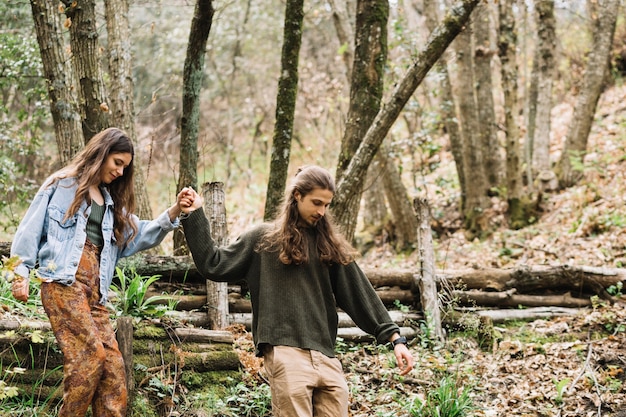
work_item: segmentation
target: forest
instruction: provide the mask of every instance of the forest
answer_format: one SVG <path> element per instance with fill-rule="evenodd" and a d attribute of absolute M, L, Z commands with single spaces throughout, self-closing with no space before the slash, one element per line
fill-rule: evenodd
<path fill-rule="evenodd" d="M 427 317 L 405 321 L 414 333 L 410 345 L 419 363 L 407 379 L 394 375 L 388 352 L 371 344 L 341 340 L 336 345 L 351 386 L 351 416 L 624 416 L 626 316 L 622 291 L 626 257 L 624 191 L 626 132 L 626 25 L 620 0 L 309 0 L 219 2 L 210 0 L 81 0 L 77 1 L 7 0 L 0 5 L 0 242 L 10 242 L 29 203 L 45 177 L 69 161 L 96 132 L 113 125 L 126 130 L 136 145 L 138 216 L 149 219 L 164 210 L 183 186 L 224 185 L 227 238 L 233 239 L 252 224 L 273 218 L 288 181 L 300 165 L 319 164 L 332 172 L 338 187 L 330 210 L 342 231 L 361 253 L 359 263 L 374 274 L 424 270 L 424 223 L 432 237 L 433 260 L 446 336 L 430 334 Z M 249 356 L 249 335 L 233 326 L 244 370 L 242 380 L 216 399 L 165 389 L 158 415 L 215 416 L 269 416 L 267 387 L 257 375 L 260 364 Z M 0 414 L 48 416 L 48 408 L 12 400 L 1 378 Z M 489 274 L 527 273 L 532 277 L 557 274 L 529 289 L 497 287 Z M 501 309 L 529 314 L 524 319 L 490 320 L 487 341 L 475 311 Z M 177 230 L 151 256 L 186 256 L 184 236 Z M 478 271 L 483 287 L 442 289 L 446 277 L 465 276 Z M 424 301 L 407 301 L 390 300 L 390 309 L 421 314 Z M 22 314 L 4 286 L 0 295 L 7 318 Z M 551 296 L 565 297 L 578 308 L 565 311 Z M 427 221 L 416 216 L 417 200 L 427 203 Z M 138 405 L 128 415 L 151 415 Z M 450 409 L 440 407 L 445 394 L 449 395 Z M 578 279 L 607 285 L 583 286 Z"/>

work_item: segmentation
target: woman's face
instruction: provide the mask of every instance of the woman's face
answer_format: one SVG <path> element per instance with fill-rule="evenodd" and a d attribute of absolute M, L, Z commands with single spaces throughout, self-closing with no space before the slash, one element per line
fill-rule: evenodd
<path fill-rule="evenodd" d="M 125 153 L 113 153 L 109 154 L 101 167 L 100 174 L 102 183 L 109 184 L 119 177 L 123 175 L 125 170 L 132 161 L 132 154 L 124 152 Z"/>
<path fill-rule="evenodd" d="M 294 193 L 301 221 L 310 226 L 314 226 L 322 218 L 323 218 L 331 202 L 334 195 L 332 191 L 326 189 L 316 188 L 309 193 L 303 196 L 297 191 Z"/>

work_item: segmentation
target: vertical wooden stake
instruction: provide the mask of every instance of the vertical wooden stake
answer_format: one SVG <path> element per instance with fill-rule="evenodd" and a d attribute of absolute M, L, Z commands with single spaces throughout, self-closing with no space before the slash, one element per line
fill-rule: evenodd
<path fill-rule="evenodd" d="M 431 338 L 443 342 L 445 338 L 441 322 L 441 315 L 440 306 L 435 277 L 435 267 L 432 231 L 430 225 L 430 208 L 426 199 L 420 198 L 414 199 L 414 206 L 418 222 L 418 241 L 419 261 L 421 274 L 415 276 L 417 285 L 420 291 L 420 296 L 422 307 Z"/>
<path fill-rule="evenodd" d="M 129 402 L 134 389 L 133 366 L 134 368 L 133 349 L 133 325 L 131 317 L 119 317 L 117 320 L 117 331 L 116 335 L 119 348 L 124 360 L 126 375 L 126 385 L 128 393 Z"/>
<path fill-rule="evenodd" d="M 205 204 L 204 209 L 211 226 L 211 237 L 219 247 L 226 244 L 228 235 L 226 218 L 224 184 L 221 182 L 210 182 L 203 185 L 202 191 Z M 206 280 L 207 295 L 208 317 L 210 325 L 210 329 L 217 330 L 225 328 L 228 324 L 228 292 L 227 283 L 217 282 Z"/>

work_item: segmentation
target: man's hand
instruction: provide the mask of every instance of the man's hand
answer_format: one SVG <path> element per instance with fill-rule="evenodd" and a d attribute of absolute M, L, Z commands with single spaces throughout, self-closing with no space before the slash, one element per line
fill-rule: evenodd
<path fill-rule="evenodd" d="M 198 208 L 202 207 L 203 202 L 202 198 L 193 188 L 189 187 L 184 187 L 178 195 L 178 204 L 181 211 L 186 214 L 190 213 Z"/>

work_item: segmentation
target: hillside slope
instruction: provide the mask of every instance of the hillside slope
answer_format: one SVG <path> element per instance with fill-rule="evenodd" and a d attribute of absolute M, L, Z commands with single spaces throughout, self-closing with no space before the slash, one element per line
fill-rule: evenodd
<path fill-rule="evenodd" d="M 468 241 L 459 227 L 460 221 L 457 204 L 458 190 L 435 186 L 437 177 L 450 176 L 454 171 L 451 154 L 444 155 L 438 170 L 429 175 L 425 182 L 428 186 L 428 197 L 438 222 L 452 232 L 435 236 L 437 267 L 443 269 L 456 269 L 469 266 L 482 267 L 511 267 L 521 265 L 560 265 L 564 264 L 615 267 L 626 265 L 626 239 L 623 232 L 626 222 L 625 194 L 626 152 L 626 87 L 613 87 L 605 92 L 601 98 L 592 131 L 590 135 L 583 179 L 576 186 L 557 192 L 544 195 L 540 204 L 541 215 L 533 225 L 520 230 L 508 229 L 505 215 L 507 202 L 495 198 L 491 219 L 496 230 L 488 239 Z M 571 116 L 573 106 L 569 103 L 554 107 L 552 120 L 553 128 L 552 162 L 558 161 Z M 373 266 L 383 266 L 391 262 L 409 266 L 415 264 L 415 256 L 411 255 L 401 259 L 394 257 L 388 246 L 382 245 L 368 253 L 362 261 Z"/>

